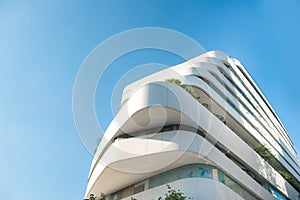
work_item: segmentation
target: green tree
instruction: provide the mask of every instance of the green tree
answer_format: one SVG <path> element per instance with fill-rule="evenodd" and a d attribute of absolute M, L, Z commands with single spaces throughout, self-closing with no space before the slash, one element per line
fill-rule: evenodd
<path fill-rule="evenodd" d="M 285 171 L 281 170 L 279 171 L 278 171 L 283 178 L 284 178 L 293 186 L 299 191 L 300 191 L 300 185 L 299 183 L 293 175 Z"/>
<path fill-rule="evenodd" d="M 167 193 L 166 195 L 165 193 L 165 196 L 164 200 L 182 200 L 191 199 L 190 197 L 186 197 L 180 190 L 176 190 L 172 189 L 170 185 L 167 185 L 168 190 Z M 159 196 L 158 200 L 162 200 L 164 198 L 160 197 Z"/>
<path fill-rule="evenodd" d="M 254 149 L 261 157 L 269 163 L 270 163 L 271 165 L 274 160 L 274 156 L 270 153 L 269 149 L 264 146 L 265 145 L 260 144 L 256 146 L 255 145 Z"/>
<path fill-rule="evenodd" d="M 168 82 L 173 84 L 181 86 L 179 85 L 181 85 L 181 81 L 177 79 L 172 78 L 170 79 L 166 79 L 165 82 Z"/>
<path fill-rule="evenodd" d="M 104 194 L 105 193 L 101 193 L 101 197 L 100 200 L 105 200 L 106 198 Z"/>
<path fill-rule="evenodd" d="M 95 198 L 94 194 L 90 194 L 89 198 L 87 199 L 83 199 L 86 200 L 96 200 L 96 196 Z"/>
<path fill-rule="evenodd" d="M 185 90 L 198 101 L 200 99 L 200 95 L 199 97 L 195 92 L 194 88 L 193 87 L 189 85 L 185 85 L 181 83 L 181 81 L 177 79 L 172 78 L 170 79 L 166 79 L 165 82 L 168 82 L 179 86 Z"/>
<path fill-rule="evenodd" d="M 288 172 L 284 170 L 280 170 L 276 165 L 275 161 L 276 159 L 272 153 L 271 153 L 269 149 L 264 146 L 264 145 L 261 144 L 256 146 L 255 145 L 254 149 L 259 155 L 273 167 L 277 170 L 282 177 L 288 182 L 298 191 L 300 191 L 300 184 L 294 176 Z"/>

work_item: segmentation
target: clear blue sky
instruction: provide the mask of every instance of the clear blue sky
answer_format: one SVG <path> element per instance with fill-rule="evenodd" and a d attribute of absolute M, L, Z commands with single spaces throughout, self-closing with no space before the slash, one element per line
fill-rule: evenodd
<path fill-rule="evenodd" d="M 1 135 L 0 146 L 0 199 L 42 199 L 46 200 L 61 199 L 73 200 L 82 199 L 85 191 L 89 169 L 92 158 L 81 143 L 76 131 L 72 116 L 72 90 L 76 74 L 83 60 L 96 45 L 110 36 L 128 29 L 149 26 L 165 27 L 179 31 L 193 38 L 208 50 L 219 49 L 240 60 L 245 66 L 277 112 L 289 132 L 298 152 L 300 151 L 300 104 L 299 64 L 300 30 L 300 2 L 296 0 L 282 1 L 271 0 L 227 1 L 178 1 L 170 0 L 142 1 L 138 0 L 124 1 L 77 0 L 71 1 L 52 0 L 48 1 L 30 1 L 0 0 L 0 131 Z M 176 60 L 165 59 L 163 53 L 147 51 L 130 55 L 126 58 L 117 61 L 112 74 L 107 73 L 106 77 L 100 85 L 106 86 L 101 96 L 97 96 L 97 115 L 102 126 L 107 127 L 112 115 L 108 109 L 112 88 L 108 86 L 118 80 L 122 73 L 139 64 L 154 62 L 169 64 L 176 64 Z"/>

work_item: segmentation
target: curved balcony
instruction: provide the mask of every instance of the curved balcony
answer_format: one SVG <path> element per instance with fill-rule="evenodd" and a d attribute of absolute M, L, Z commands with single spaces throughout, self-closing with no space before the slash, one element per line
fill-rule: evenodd
<path fill-rule="evenodd" d="M 136 91 L 124 106 L 109 127 L 105 135 L 105 139 L 100 143 L 96 156 L 101 161 L 95 160 L 91 172 L 86 196 L 92 193 L 97 194 L 97 192 L 111 193 L 121 188 L 161 172 L 184 164 L 200 162 L 212 162 L 225 172 L 229 174 L 244 187 L 262 199 L 272 199 L 272 195 L 256 182 L 239 167 L 221 152 L 215 148 L 205 139 L 194 133 L 178 131 L 175 137 L 170 137 L 169 140 L 149 138 L 132 138 L 128 139 L 122 145 L 122 141 L 113 142 L 115 137 L 124 133 L 129 133 L 157 127 L 161 125 L 175 123 L 188 125 L 192 127 L 199 126 L 208 134 L 211 139 L 220 143 L 236 156 L 241 158 L 245 163 L 258 172 L 278 188 L 286 195 L 290 197 L 296 197 L 298 193 L 273 169 L 263 160 L 246 144 L 211 113 L 197 101 L 192 98 L 186 91 L 174 85 L 166 83 L 147 84 Z M 181 105 L 179 100 L 190 103 Z M 132 163 L 143 163 L 142 167 Z M 156 117 L 151 119 L 151 112 Z M 185 138 L 179 141 L 178 138 Z M 183 156 L 178 158 L 178 154 Z M 152 162 L 152 160 L 157 160 L 157 162 Z M 109 185 L 106 180 L 110 180 Z M 166 136 L 169 134 L 162 134 Z"/>

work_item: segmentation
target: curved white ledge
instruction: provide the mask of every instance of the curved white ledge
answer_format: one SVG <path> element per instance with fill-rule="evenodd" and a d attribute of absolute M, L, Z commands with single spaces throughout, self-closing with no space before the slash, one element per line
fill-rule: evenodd
<path fill-rule="evenodd" d="M 222 153 L 202 137 L 194 133 L 183 131 L 170 131 L 172 132 L 162 133 L 150 138 L 145 138 L 143 142 L 148 145 L 140 145 L 141 141 L 141 138 L 132 138 L 112 144 L 104 155 L 106 162 L 110 162 L 105 167 L 98 165 L 95 171 L 95 177 L 98 177 L 89 182 L 89 191 L 86 195 L 87 197 L 90 193 L 97 194 L 101 192 L 110 193 L 115 192 L 111 188 L 117 190 L 152 176 L 174 168 L 194 163 L 207 163 L 207 161 L 212 161 L 218 167 L 235 179 L 241 185 L 262 199 L 273 199 L 271 194 L 258 184 L 243 171 L 238 167 Z M 158 170 L 142 173 L 133 173 L 142 169 L 139 163 L 144 163 L 149 160 L 153 161 L 147 165 L 148 169 L 156 169 Z M 157 149 L 157 142 L 161 140 L 165 142 L 160 149 L 155 151 L 155 152 L 146 149 Z M 169 159 L 173 161 L 166 167 L 164 162 Z M 127 152 L 135 152 L 137 151 L 142 153 L 139 155 L 134 155 Z M 115 170 L 120 168 L 125 170 Z M 136 162 L 136 166 L 132 164 Z"/>

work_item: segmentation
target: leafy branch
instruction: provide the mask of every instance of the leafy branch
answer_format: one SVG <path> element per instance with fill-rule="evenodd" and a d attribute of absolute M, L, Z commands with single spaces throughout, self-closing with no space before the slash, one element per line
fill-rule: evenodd
<path fill-rule="evenodd" d="M 186 85 L 182 84 L 180 80 L 172 78 L 170 79 L 166 79 L 165 82 L 168 82 L 179 86 L 185 90 L 192 96 L 197 100 L 201 99 L 199 98 L 201 97 L 197 95 L 194 90 L 192 86 L 188 85 Z"/>

